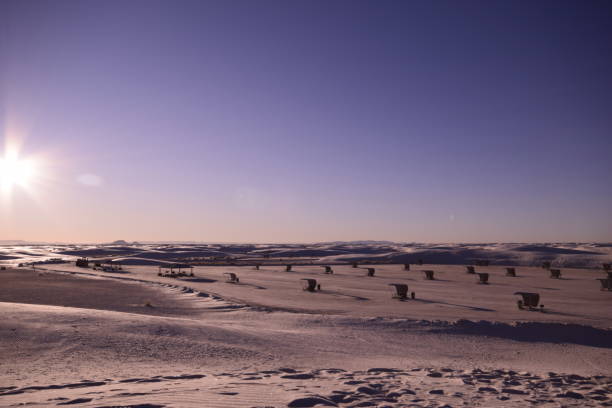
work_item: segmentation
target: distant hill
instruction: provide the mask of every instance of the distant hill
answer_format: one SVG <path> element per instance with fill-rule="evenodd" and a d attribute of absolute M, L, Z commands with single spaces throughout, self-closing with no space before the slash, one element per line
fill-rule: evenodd
<path fill-rule="evenodd" d="M 128 246 L 137 245 L 141 245 L 141 243 L 137 241 L 130 242 L 123 240 L 116 240 L 114 241 L 109 243 L 105 243 L 101 245 L 123 246 Z"/>

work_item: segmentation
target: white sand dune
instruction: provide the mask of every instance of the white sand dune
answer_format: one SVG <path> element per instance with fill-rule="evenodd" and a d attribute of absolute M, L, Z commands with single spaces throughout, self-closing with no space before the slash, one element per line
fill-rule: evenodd
<path fill-rule="evenodd" d="M 319 265 L 297 265 L 288 273 L 282 265 L 263 265 L 259 271 L 250 266 L 196 266 L 193 277 L 175 278 L 157 276 L 157 266 L 124 266 L 124 273 L 117 274 L 62 264 L 38 266 L 36 271 L 12 269 L 0 272 L 0 336 L 3 346 L 0 352 L 0 406 L 53 406 L 61 404 L 90 407 L 133 406 L 196 407 L 369 406 L 412 407 L 471 406 L 611 406 L 612 380 L 609 367 L 612 362 L 612 292 L 602 292 L 596 279 L 606 275 L 600 270 L 562 268 L 562 279 L 551 279 L 543 268 L 517 267 L 517 277 L 507 277 L 503 265 L 476 267 L 476 271 L 490 273 L 489 284 L 483 285 L 461 265 L 413 265 L 408 272 L 400 265 L 373 265 L 376 275 L 369 277 L 364 269 L 343 265 L 333 265 L 334 274 L 326 274 Z M 539 292 L 544 311 L 518 310 L 516 291 Z M 392 298 L 389 283 L 406 283 L 417 299 L 401 301 Z M 315 278 L 322 286 L 319 292 L 302 291 L 302 278 Z M 224 273 L 235 272 L 241 280 L 238 284 L 225 283 Z M 434 270 L 435 281 L 425 280 L 422 269 Z"/>
<path fill-rule="evenodd" d="M 281 245 L 277 244 L 261 245 L 196 244 L 192 245 L 159 244 L 125 245 L 22 245 L 0 246 L 0 262 L 14 264 L 26 262 L 39 261 L 43 258 L 64 257 L 71 260 L 83 256 L 101 259 L 116 259 L 131 265 L 139 265 L 163 264 L 168 262 L 201 261 L 230 258 L 236 262 L 252 262 L 256 260 L 290 260 L 297 263 L 343 263 L 355 261 L 367 261 L 379 263 L 414 263 L 420 260 L 430 264 L 470 264 L 478 260 L 485 260 L 498 265 L 538 266 L 546 260 L 559 267 L 598 268 L 603 263 L 612 262 L 612 244 L 582 243 L 520 244 L 408 244 L 385 242 L 355 242 L 349 243 L 335 242 L 304 245 Z"/>

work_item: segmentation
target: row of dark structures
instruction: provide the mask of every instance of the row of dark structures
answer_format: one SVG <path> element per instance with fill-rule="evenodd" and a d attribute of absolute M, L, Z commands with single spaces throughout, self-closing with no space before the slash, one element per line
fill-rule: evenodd
<path fill-rule="evenodd" d="M 194 277 L 193 266 L 189 264 L 182 264 L 177 263 L 173 264 L 166 264 L 158 266 L 158 276 L 163 277 L 170 277 L 174 278 L 185 277 Z M 84 258 L 78 258 L 75 263 L 77 267 L 88 268 L 90 267 L 90 263 L 93 263 L 92 269 L 96 270 L 101 270 L 105 272 L 121 272 L 123 268 L 120 262 L 109 260 L 92 262 L 88 258 L 82 257 Z"/>
<path fill-rule="evenodd" d="M 518 308 L 522 310 L 539 310 L 543 310 L 544 305 L 538 305 L 539 301 L 540 295 L 536 293 L 524 292 L 515 292 L 515 295 L 519 295 L 523 298 L 517 301 Z M 416 298 L 415 292 L 409 292 L 409 288 L 407 284 L 401 283 L 391 283 L 387 284 L 392 288 L 392 298 L 403 301 Z M 302 282 L 302 289 L 305 291 L 314 292 L 321 291 L 321 285 L 313 278 L 303 278 L 299 280 Z M 239 279 L 234 272 L 224 273 L 226 277 L 226 282 L 229 283 L 235 284 L 239 283 Z M 426 273 L 426 279 L 433 280 L 433 271 L 422 271 Z M 516 276 L 514 268 L 507 268 L 512 269 L 512 273 L 506 276 Z M 333 271 L 329 271 L 330 266 L 325 266 L 326 270 L 326 273 L 333 273 Z M 285 270 L 291 271 L 290 266 Z M 487 283 L 486 280 L 479 283 Z M 486 275 L 488 279 L 488 274 L 481 274 Z M 368 274 L 368 276 L 374 276 L 373 275 Z M 366 268 L 370 269 L 374 268 Z"/>
<path fill-rule="evenodd" d="M 195 276 L 193 272 L 193 266 L 189 264 L 167 264 L 158 266 L 158 276 L 163 277 L 179 278 L 182 277 L 193 277 Z"/>
<path fill-rule="evenodd" d="M 100 261 L 90 261 L 88 258 L 84 257 L 82 258 L 78 258 L 75 263 L 77 267 L 88 268 L 92 262 L 93 264 L 92 268 L 95 270 L 101 270 L 105 272 L 119 272 L 123 270 L 122 264 L 119 262 L 110 260 Z"/>
<path fill-rule="evenodd" d="M 538 310 L 543 311 L 544 305 L 539 303 L 540 297 L 539 293 L 527 292 L 515 292 L 514 294 L 522 297 L 517 301 L 517 305 L 520 310 Z M 392 288 L 392 298 L 403 301 L 409 299 L 415 299 L 415 292 L 408 293 L 409 289 L 407 284 L 401 283 L 388 283 Z M 301 278 L 303 291 L 315 292 L 321 290 L 321 285 L 313 278 Z M 612 272 L 610 269 L 610 264 L 603 264 L 603 268 L 609 277 L 601 279 L 597 279 L 602 282 L 602 290 L 611 290 Z M 466 267 L 466 273 L 478 275 L 479 279 L 477 284 L 488 284 L 489 273 L 477 273 L 473 264 Z M 554 279 L 561 279 L 561 270 L 550 268 L 550 264 L 545 263 L 541 266 L 550 271 L 550 277 Z M 227 283 L 239 283 L 239 280 L 235 273 L 225 273 Z M 433 270 L 422 270 L 426 280 L 435 280 Z M 516 268 L 512 267 L 507 267 L 505 276 L 510 277 L 516 277 Z M 333 269 L 328 265 L 322 265 L 326 274 L 333 274 Z M 366 267 L 367 276 L 374 276 L 375 268 Z M 285 272 L 292 272 L 292 265 L 286 265 Z M 410 264 L 404 264 L 404 270 L 410 270 Z M 359 268 L 358 263 L 353 263 L 353 268 Z M 255 269 L 260 270 L 260 265 L 256 265 Z"/>
<path fill-rule="evenodd" d="M 601 285 L 600 289 L 603 291 L 612 291 L 612 264 L 608 263 L 603 263 L 602 266 L 603 271 L 607 274 L 605 278 L 597 278 Z M 547 261 L 542 263 L 542 268 L 549 270 L 551 278 L 561 279 L 561 269 L 556 269 L 551 267 L 551 263 Z"/>
<path fill-rule="evenodd" d="M 193 265 L 176 263 L 177 264 L 168 264 L 159 266 L 158 276 L 175 278 L 182 277 L 194 277 Z M 106 272 L 117 272 L 122 271 L 122 265 L 118 262 L 110 260 L 95 262 L 93 268 L 102 270 Z M 608 277 L 596 279 L 600 282 L 601 290 L 612 291 L 612 265 L 609 263 L 602 263 L 603 269 L 606 273 Z M 489 273 L 477 273 L 473 264 L 466 266 L 466 273 L 478 275 L 478 284 L 488 284 L 489 280 Z M 541 267 L 548 270 L 550 274 L 550 278 L 556 279 L 560 279 L 562 275 L 560 269 L 556 268 L 552 268 L 551 262 L 547 261 L 542 263 Z M 352 268 L 366 269 L 366 276 L 373 277 L 375 274 L 375 268 L 371 267 L 360 267 L 356 261 L 351 263 Z M 76 266 L 88 268 L 90 261 L 86 258 L 80 258 L 76 260 Z M 434 274 L 434 270 L 422 270 L 425 280 L 435 280 Z M 507 267 L 505 275 L 509 277 L 517 277 L 515 267 Z M 478 260 L 473 263 L 478 266 L 488 266 L 490 261 L 484 260 Z M 326 274 L 333 274 L 333 268 L 329 265 L 322 265 Z M 287 264 L 284 269 L 288 272 L 292 271 L 292 264 Z M 403 264 L 404 270 L 410 270 L 410 264 Z M 256 264 L 255 269 L 259 271 L 261 264 Z M 422 265 L 423 261 L 419 260 L 417 264 Z M 185 272 L 189 269 L 189 273 Z"/>
<path fill-rule="evenodd" d="M 517 301 L 518 308 L 522 310 L 539 310 L 543 310 L 544 305 L 538 305 L 540 296 L 538 293 L 524 292 L 515 292 L 515 295 L 520 295 L 523 299 Z M 409 299 L 415 299 L 415 292 L 409 292 L 409 288 L 407 284 L 401 283 L 389 283 L 388 285 L 392 287 L 392 298 L 403 301 Z M 302 290 L 307 291 L 314 292 L 321 289 L 320 283 L 318 285 L 316 279 L 310 278 L 302 278 Z M 479 279 L 476 283 L 483 284 L 488 284 L 489 273 L 476 273 L 474 266 L 466 266 L 466 272 L 469 274 L 474 274 L 478 275 Z M 422 270 L 425 280 L 435 280 L 433 270 Z M 506 276 L 512 277 L 516 277 L 516 269 L 510 267 L 506 269 Z M 374 276 L 375 268 L 363 268 L 367 270 L 367 276 Z M 326 273 L 334 273 L 330 266 L 324 266 L 326 269 Z M 404 264 L 404 270 L 410 270 L 410 264 Z M 286 271 L 291 271 L 291 265 L 287 265 Z M 353 268 L 358 268 L 357 264 L 353 262 Z M 556 273 L 554 277 L 558 277 L 561 275 Z"/>
<path fill-rule="evenodd" d="M 603 269 L 607 274 L 607 278 L 600 278 L 596 279 L 601 282 L 601 290 L 605 290 L 612 291 L 612 273 L 610 264 L 604 262 Z M 469 265 L 465 267 L 468 274 L 473 274 L 478 276 L 478 284 L 489 284 L 489 273 L 484 273 L 476 272 L 475 265 Z M 555 279 L 561 279 L 562 276 L 561 269 L 555 268 L 551 268 L 550 262 L 543 262 L 542 267 L 550 272 L 550 278 Z M 375 275 L 375 268 L 371 267 L 359 267 L 358 263 L 354 262 L 352 264 L 352 268 L 360 268 L 366 270 L 366 275 L 371 277 Z M 424 275 L 424 279 L 429 280 L 435 280 L 434 274 L 434 270 L 421 270 Z M 516 268 L 507 266 L 505 276 L 510 277 L 516 277 Z M 325 270 L 325 274 L 333 274 L 333 270 L 331 266 L 327 265 L 321 265 Z M 288 272 L 292 271 L 292 265 L 288 263 L 285 267 L 285 271 Z M 404 270 L 410 270 L 410 264 L 403 264 Z M 259 270 L 261 265 L 257 264 L 254 269 Z M 483 263 L 477 263 L 481 265 Z"/>
<path fill-rule="evenodd" d="M 186 277 L 194 277 L 193 266 L 188 264 L 167 264 L 158 266 L 158 276 L 175 278 Z M 94 262 L 93 270 L 100 269 L 106 272 L 117 272 L 122 271 L 122 265 L 117 261 L 104 261 Z M 611 264 L 605 262 L 602 266 L 608 277 L 596 279 L 601 283 L 601 290 L 612 291 L 612 271 Z M 394 297 L 403 300 L 408 299 L 408 288 L 406 284 L 398 283 L 388 284 L 394 288 Z M 478 276 L 477 284 L 489 284 L 489 273 L 477 273 L 474 265 L 467 265 L 465 271 L 469 274 L 473 274 Z M 541 266 L 549 271 L 551 279 L 561 279 L 561 270 L 556 268 L 552 268 L 550 262 L 543 262 Z M 312 292 L 320 289 L 320 284 L 317 284 L 315 279 L 303 279 L 303 289 Z M 366 269 L 366 276 L 373 277 L 375 274 L 375 268 L 371 267 L 360 267 L 357 262 L 353 262 L 351 267 Z M 81 267 L 89 267 L 90 261 L 86 258 L 80 258 L 76 260 L 76 266 Z M 434 270 L 422 270 L 425 280 L 435 280 L 434 274 Z M 515 267 L 507 267 L 505 275 L 509 277 L 517 277 Z M 229 273 L 227 281 L 231 283 L 237 283 L 240 281 L 234 273 Z M 333 274 L 334 272 L 330 265 L 320 265 L 325 269 L 324 274 Z M 481 266 L 489 266 L 488 261 L 478 261 L 474 264 Z M 292 271 L 292 265 L 288 263 L 285 267 L 286 272 Z M 523 293 L 531 296 L 532 300 L 536 294 L 523 292 L 517 292 L 517 294 Z M 531 305 L 534 301 L 528 301 L 524 299 L 523 305 Z M 410 270 L 410 264 L 403 264 L 404 270 Z M 259 270 L 261 265 L 256 263 L 255 269 Z M 415 295 L 413 291 L 409 296 L 414 299 Z M 422 261 L 418 263 L 421 265 Z"/>

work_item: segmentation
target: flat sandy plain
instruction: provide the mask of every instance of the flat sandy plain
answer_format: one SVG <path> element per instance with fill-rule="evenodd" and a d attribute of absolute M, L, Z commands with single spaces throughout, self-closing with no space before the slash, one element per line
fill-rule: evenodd
<path fill-rule="evenodd" d="M 408 272 L 400 265 L 367 265 L 376 269 L 374 277 L 366 276 L 366 269 L 335 264 L 333 274 L 325 274 L 321 265 L 295 266 L 290 273 L 281 266 L 204 267 L 194 267 L 195 278 L 159 278 L 157 266 L 127 266 L 120 274 L 60 264 L 37 266 L 36 270 L 13 268 L 0 272 L 0 406 L 46 406 L 67 405 L 89 407 L 131 406 L 136 407 L 295 407 L 302 406 L 381 407 L 612 406 L 612 292 L 601 291 L 597 279 L 606 276 L 600 269 L 562 269 L 562 279 L 550 279 L 548 271 L 533 267 L 516 267 L 518 277 L 506 277 L 504 265 L 476 267 L 477 272 L 489 272 L 489 284 L 482 285 L 460 265 L 413 265 Z M 516 291 L 539 292 L 544 311 L 518 310 Z M 415 300 L 392 300 L 390 283 L 405 283 L 416 296 Z M 302 278 L 315 278 L 321 285 L 321 292 L 302 291 Z M 238 284 L 225 283 L 225 272 L 235 272 L 241 280 Z M 436 281 L 424 280 L 424 269 L 434 270 Z"/>

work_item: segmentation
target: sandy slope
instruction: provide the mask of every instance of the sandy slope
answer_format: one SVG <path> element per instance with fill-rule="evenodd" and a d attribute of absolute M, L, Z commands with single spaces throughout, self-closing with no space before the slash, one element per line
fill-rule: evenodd
<path fill-rule="evenodd" d="M 612 360 L 611 308 L 612 293 L 599 291 L 595 279 L 601 272 L 578 270 L 562 271 L 567 280 L 550 280 L 542 269 L 518 268 L 518 278 L 505 277 L 500 267 L 481 268 L 491 272 L 491 285 L 480 285 L 460 267 L 428 265 L 440 280 L 424 281 L 419 270 L 404 271 L 397 265 L 377 266 L 375 277 L 366 277 L 364 270 L 338 266 L 334 275 L 324 275 L 321 267 L 296 267 L 294 272 L 283 272 L 281 268 L 195 268 L 196 280 L 159 278 L 154 267 L 130 267 L 126 274 L 112 274 L 56 264 L 51 268 L 79 274 L 6 272 L 0 283 L 0 388 L 0 407 L 27 403 L 36 407 L 68 403 L 77 406 L 107 406 L 148 404 L 164 406 L 327 406 L 597 406 L 606 404 L 612 392 L 609 367 Z M 513 294 L 516 289 L 540 291 L 547 313 L 518 311 Z M 406 282 L 417 294 L 417 300 L 402 302 L 391 299 L 388 282 Z M 324 285 L 321 293 L 302 292 L 299 280 L 304 277 L 315 277 Z M 240 275 L 240 285 L 224 283 L 223 272 L 231 270 Z M 516 326 L 513 321 L 537 321 Z M 579 376 L 558 375 L 550 372 L 571 373 Z"/>
<path fill-rule="evenodd" d="M 156 267 L 132 266 L 127 268 L 128 274 L 114 274 L 67 265 L 47 266 L 47 269 L 69 271 L 83 274 L 110 277 L 130 281 L 153 282 L 194 289 L 206 293 L 212 293 L 240 304 L 259 306 L 265 310 L 278 310 L 366 317 L 395 317 L 407 319 L 453 321 L 459 319 L 485 320 L 506 322 L 529 321 L 576 323 L 605 328 L 612 328 L 611 293 L 600 291 L 600 283 L 595 279 L 605 277 L 603 271 L 578 269 L 562 269 L 562 279 L 549 279 L 549 272 L 541 268 L 528 267 L 516 268 L 517 277 L 507 277 L 503 266 L 476 267 L 476 271 L 489 273 L 489 285 L 478 285 L 478 275 L 467 274 L 465 266 L 451 265 L 412 265 L 411 270 L 405 271 L 402 265 L 366 265 L 375 268 L 375 275 L 368 278 L 366 269 L 343 265 L 333 266 L 334 274 L 326 274 L 321 266 L 293 266 L 291 272 L 285 272 L 284 266 L 264 266 L 258 271 L 251 267 L 195 267 L 195 277 L 178 279 L 158 277 Z M 516 307 L 517 291 L 539 292 L 546 313 L 525 312 Z M 391 299 L 392 289 L 388 283 L 406 283 L 416 296 L 415 301 L 398 302 Z M 321 285 L 321 291 L 314 293 L 300 290 L 303 278 L 315 278 Z M 227 272 L 235 272 L 240 279 L 239 285 L 225 283 Z M 435 281 L 425 279 L 422 270 L 434 270 Z"/>

